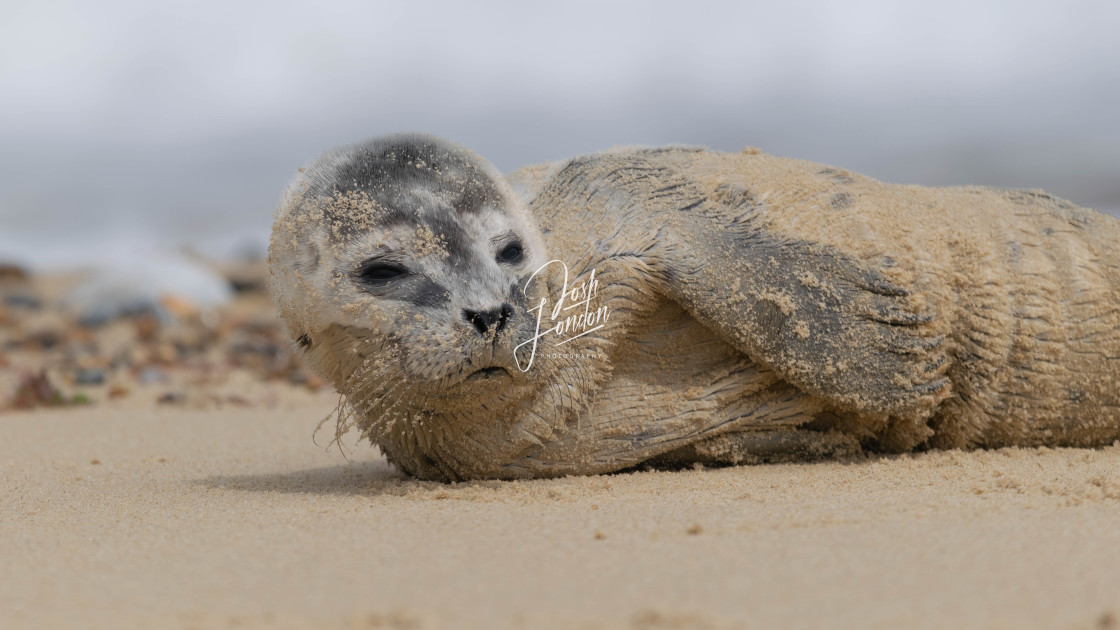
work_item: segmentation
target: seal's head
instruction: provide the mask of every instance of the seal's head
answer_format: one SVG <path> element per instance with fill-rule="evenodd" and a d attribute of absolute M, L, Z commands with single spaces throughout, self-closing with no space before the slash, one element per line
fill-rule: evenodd
<path fill-rule="evenodd" d="M 285 192 L 275 217 L 269 255 L 271 288 L 283 321 L 310 365 L 335 385 L 357 411 L 382 423 L 417 422 L 427 407 L 443 412 L 488 407 L 495 415 L 534 392 L 539 371 L 522 371 L 526 358 L 515 359 L 516 344 L 533 336 L 537 320 L 527 312 L 526 286 L 531 274 L 548 261 L 543 241 L 526 208 L 491 165 L 467 149 L 428 135 L 392 135 L 333 150 L 302 169 Z"/>

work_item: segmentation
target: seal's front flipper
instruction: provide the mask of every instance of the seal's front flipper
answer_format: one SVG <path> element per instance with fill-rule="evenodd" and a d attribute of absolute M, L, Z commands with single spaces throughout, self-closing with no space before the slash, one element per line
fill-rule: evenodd
<path fill-rule="evenodd" d="M 943 340 L 929 315 L 921 310 L 907 288 L 890 283 L 883 273 L 831 247 L 784 237 L 758 229 L 721 230 L 714 221 L 700 226 L 687 225 L 670 245 L 678 254 L 661 257 L 666 292 L 700 320 L 752 358 L 839 410 L 926 418 L 949 393 Z"/>

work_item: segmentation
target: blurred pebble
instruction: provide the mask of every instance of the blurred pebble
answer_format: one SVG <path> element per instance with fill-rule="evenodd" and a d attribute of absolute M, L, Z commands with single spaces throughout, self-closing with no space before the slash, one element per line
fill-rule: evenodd
<path fill-rule="evenodd" d="M 51 382 L 44 368 L 37 373 L 25 374 L 22 378 L 19 386 L 15 393 L 8 402 L 8 406 L 17 409 L 28 409 L 43 405 L 51 406 L 65 404 L 66 401 L 59 390 Z"/>
<path fill-rule="evenodd" d="M 153 313 L 144 313 L 134 318 L 137 339 L 143 342 L 148 342 L 154 340 L 159 330 L 159 320 Z"/>
<path fill-rule="evenodd" d="M 0 262 L 0 281 L 25 281 L 29 279 L 30 275 L 26 269 L 21 266 L 14 263 L 4 262 Z"/>
<path fill-rule="evenodd" d="M 60 331 L 47 329 L 35 332 L 26 336 L 26 342 L 37 347 L 41 350 L 49 350 L 60 344 L 64 340 L 64 336 Z"/>
<path fill-rule="evenodd" d="M 157 356 L 160 361 L 168 364 L 176 362 L 179 357 L 179 353 L 175 346 L 169 343 L 163 343 L 158 346 L 157 351 Z"/>
<path fill-rule="evenodd" d="M 3 297 L 3 305 L 15 308 L 24 308 L 30 310 L 38 310 L 42 308 L 42 302 L 35 296 L 24 294 L 8 294 Z"/>
<path fill-rule="evenodd" d="M 78 371 L 75 377 L 75 384 L 84 385 L 99 385 L 105 382 L 105 376 L 103 371 L 99 369 L 85 369 Z"/>
<path fill-rule="evenodd" d="M 166 374 L 163 370 L 156 368 L 143 368 L 138 375 L 138 381 L 142 384 L 150 384 L 167 382 L 168 378 Z"/>
<path fill-rule="evenodd" d="M 176 317 L 183 318 L 197 314 L 197 309 L 190 301 L 177 295 L 171 294 L 165 294 L 160 297 L 160 304 L 167 312 Z"/>
<path fill-rule="evenodd" d="M 158 404 L 179 404 L 185 402 L 186 398 L 185 394 L 178 392 L 166 392 L 157 399 Z"/>

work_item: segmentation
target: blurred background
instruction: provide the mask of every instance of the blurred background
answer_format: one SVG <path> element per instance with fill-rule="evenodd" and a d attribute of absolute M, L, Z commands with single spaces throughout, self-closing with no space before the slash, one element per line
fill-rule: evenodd
<path fill-rule="evenodd" d="M 331 146 L 408 129 L 438 134 L 472 147 L 503 170 L 625 144 L 687 143 L 735 152 L 751 144 L 771 153 L 833 164 L 891 182 L 1035 187 L 1109 213 L 1120 209 L 1120 3 L 1114 2 L 679 2 L 230 2 L 0 2 L 0 410 L 75 404 L 275 405 L 285 391 L 329 393 L 329 386 L 301 365 L 265 291 L 265 254 L 274 206 L 295 169 Z"/>
<path fill-rule="evenodd" d="M 1120 3 L 1036 2 L 552 2 L 544 3 L 326 2 L 322 3 L 236 2 L 3 2 L 0 46 L 0 259 L 39 269 L 147 259 L 152 249 L 186 245 L 214 257 L 263 251 L 278 195 L 298 166 L 334 145 L 393 131 L 424 130 L 469 145 L 504 170 L 622 144 L 688 143 L 733 151 L 752 144 L 770 153 L 830 163 L 893 182 L 1037 187 L 1105 212 L 1120 209 Z"/>

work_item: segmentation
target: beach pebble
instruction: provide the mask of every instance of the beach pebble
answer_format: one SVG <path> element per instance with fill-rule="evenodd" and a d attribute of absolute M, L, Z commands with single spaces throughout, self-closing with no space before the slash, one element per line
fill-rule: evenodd
<path fill-rule="evenodd" d="M 42 308 L 42 301 L 35 296 L 21 293 L 4 295 L 2 303 L 6 306 L 16 308 L 22 308 L 30 310 L 38 310 Z"/>
<path fill-rule="evenodd" d="M 168 376 L 164 371 L 157 368 L 145 368 L 139 371 L 137 378 L 141 384 L 150 384 L 168 382 Z"/>
<path fill-rule="evenodd" d="M 97 369 L 84 369 L 77 372 L 74 382 L 79 385 L 99 385 L 104 383 L 105 377 L 103 370 Z"/>
<path fill-rule="evenodd" d="M 30 273 L 23 267 L 17 264 L 9 262 L 0 262 L 0 281 L 9 282 L 24 282 L 30 279 Z"/>
<path fill-rule="evenodd" d="M 186 395 L 180 392 L 166 392 L 157 399 L 158 404 L 183 404 L 186 400 Z"/>

